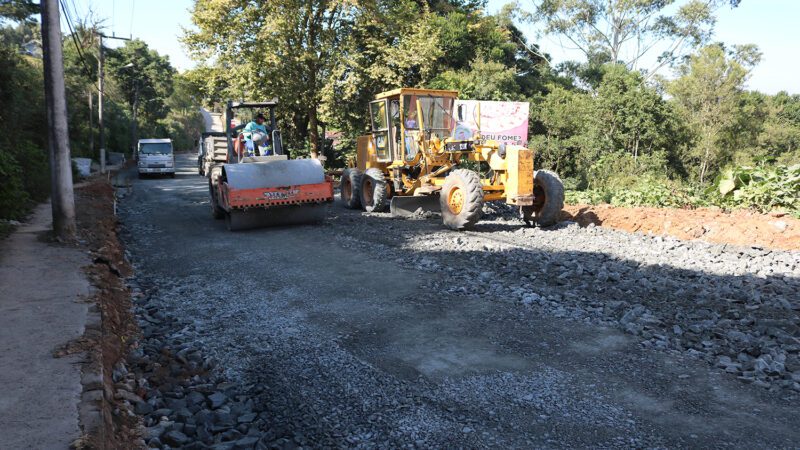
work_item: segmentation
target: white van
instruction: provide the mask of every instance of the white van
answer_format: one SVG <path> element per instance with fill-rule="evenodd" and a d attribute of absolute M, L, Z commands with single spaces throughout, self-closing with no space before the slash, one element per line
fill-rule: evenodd
<path fill-rule="evenodd" d="M 171 139 L 140 139 L 138 142 L 137 157 L 138 155 L 138 172 L 140 177 L 146 174 L 167 174 L 174 178 L 175 174 L 175 166 L 173 149 Z"/>

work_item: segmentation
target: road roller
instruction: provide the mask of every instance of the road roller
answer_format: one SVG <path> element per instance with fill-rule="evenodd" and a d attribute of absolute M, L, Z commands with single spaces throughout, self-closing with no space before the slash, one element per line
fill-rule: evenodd
<path fill-rule="evenodd" d="M 326 174 L 320 161 L 316 159 L 290 159 L 284 152 L 282 141 L 275 119 L 276 100 L 262 102 L 228 102 L 226 110 L 226 133 L 228 153 L 226 162 L 215 165 L 209 171 L 209 187 L 212 215 L 215 219 L 225 219 L 229 231 L 235 231 L 272 226 L 305 224 L 321 222 L 325 218 L 328 204 L 334 200 L 333 180 Z M 268 122 L 264 111 L 268 111 Z"/>

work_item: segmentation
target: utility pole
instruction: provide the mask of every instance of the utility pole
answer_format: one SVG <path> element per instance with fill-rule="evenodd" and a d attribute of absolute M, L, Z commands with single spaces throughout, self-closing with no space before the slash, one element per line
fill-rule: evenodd
<path fill-rule="evenodd" d="M 72 171 L 69 143 L 62 46 L 58 0 L 41 0 L 41 19 L 45 90 L 48 128 L 48 146 L 51 170 L 51 196 L 53 229 L 56 237 L 65 240 L 73 240 L 76 235 L 76 229 Z"/>
<path fill-rule="evenodd" d="M 132 151 L 135 155 L 138 136 L 138 117 L 137 115 L 139 99 L 139 85 L 138 80 L 134 80 L 134 101 L 132 105 L 132 111 L 131 134 L 131 141 Z"/>
<path fill-rule="evenodd" d="M 104 51 L 103 40 L 104 38 L 130 41 L 131 39 L 112 36 L 107 36 L 101 33 L 97 33 L 99 40 L 98 74 L 98 87 L 99 91 L 98 96 L 98 123 L 99 137 L 100 163 L 101 173 L 105 173 L 106 158 L 103 113 L 104 81 Z"/>
<path fill-rule="evenodd" d="M 105 173 L 105 164 L 106 160 L 105 149 L 105 137 L 104 132 L 103 109 L 104 85 L 104 61 L 103 38 L 103 34 L 98 33 L 99 43 L 98 72 L 98 120 L 99 142 L 100 164 L 100 169 L 101 173 Z"/>
<path fill-rule="evenodd" d="M 94 155 L 94 121 L 93 114 L 94 116 L 93 101 L 93 94 L 90 88 L 87 93 L 88 95 L 89 119 L 89 131 L 90 129 L 89 138 L 89 155 Z"/>

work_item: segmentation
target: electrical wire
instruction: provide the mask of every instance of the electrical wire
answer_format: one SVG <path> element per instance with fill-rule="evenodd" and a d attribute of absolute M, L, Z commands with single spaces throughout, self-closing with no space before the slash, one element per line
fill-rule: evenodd
<path fill-rule="evenodd" d="M 83 17 L 83 16 L 79 11 L 77 6 L 75 2 L 75 0 L 70 0 L 70 3 L 72 7 L 72 11 L 76 20 L 81 17 Z"/>
<path fill-rule="evenodd" d="M 65 20 L 67 24 L 71 34 L 70 35 L 77 51 L 80 60 L 85 70 L 87 75 L 91 75 L 91 71 L 81 48 L 78 42 L 75 30 L 72 23 L 72 19 L 70 13 L 67 8 L 64 0 L 59 0 L 61 7 L 64 12 Z M 99 92 L 99 88 L 93 79 L 91 83 L 92 83 Z"/>

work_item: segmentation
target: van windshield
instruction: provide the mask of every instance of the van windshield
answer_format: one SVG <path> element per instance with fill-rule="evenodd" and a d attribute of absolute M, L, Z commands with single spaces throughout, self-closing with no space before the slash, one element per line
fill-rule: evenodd
<path fill-rule="evenodd" d="M 139 150 L 140 154 L 172 154 L 172 145 L 168 142 L 163 143 L 142 143 Z"/>

